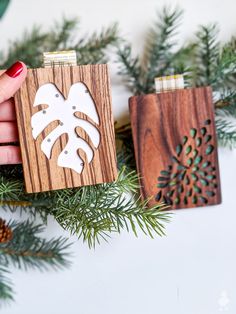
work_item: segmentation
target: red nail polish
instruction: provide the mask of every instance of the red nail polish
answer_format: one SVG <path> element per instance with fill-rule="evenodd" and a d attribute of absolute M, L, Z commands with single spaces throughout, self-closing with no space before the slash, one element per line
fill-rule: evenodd
<path fill-rule="evenodd" d="M 20 75 L 23 70 L 23 64 L 21 62 L 17 61 L 17 62 L 13 64 L 10 68 L 9 67 L 5 73 L 10 77 L 13 78 L 15 78 Z"/>

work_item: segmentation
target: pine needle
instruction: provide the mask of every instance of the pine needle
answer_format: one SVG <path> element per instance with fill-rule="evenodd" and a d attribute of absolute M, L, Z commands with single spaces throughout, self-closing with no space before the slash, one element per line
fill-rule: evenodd
<path fill-rule="evenodd" d="M 67 251 L 70 245 L 65 238 L 60 237 L 55 239 L 47 240 L 40 237 L 39 234 L 43 232 L 45 228 L 43 225 L 36 225 L 28 220 L 27 221 L 21 222 L 11 221 L 9 224 L 9 228 L 11 228 L 13 233 L 13 239 L 8 242 L 0 244 L 0 263 L 5 267 L 12 265 L 18 268 L 23 268 L 26 270 L 29 268 L 48 269 L 49 267 L 54 268 L 61 268 L 69 265 L 67 258 L 68 254 Z"/>

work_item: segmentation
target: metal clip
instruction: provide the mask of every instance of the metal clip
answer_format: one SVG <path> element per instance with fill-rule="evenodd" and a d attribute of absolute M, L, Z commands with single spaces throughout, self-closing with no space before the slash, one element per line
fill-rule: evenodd
<path fill-rule="evenodd" d="M 156 93 L 160 93 L 165 92 L 172 91 L 185 88 L 184 87 L 184 78 L 182 74 L 179 74 L 175 75 L 166 76 L 155 78 L 155 85 Z"/>
<path fill-rule="evenodd" d="M 70 50 L 66 51 L 43 52 L 43 63 L 45 68 L 48 67 L 68 66 L 75 66 L 77 65 L 76 52 L 75 50 Z"/>

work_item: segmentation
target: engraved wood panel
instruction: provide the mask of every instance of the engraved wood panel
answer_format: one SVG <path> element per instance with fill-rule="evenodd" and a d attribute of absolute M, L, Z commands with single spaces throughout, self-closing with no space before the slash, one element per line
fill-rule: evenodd
<path fill-rule="evenodd" d="M 130 97 L 129 103 L 137 169 L 140 175 L 141 193 L 143 198 L 151 198 L 149 205 L 153 205 L 158 202 L 163 201 L 170 205 L 172 209 L 193 207 L 217 204 L 221 202 L 220 179 L 218 164 L 217 148 L 211 87 L 200 87 L 202 88 L 185 89 L 164 93 Z"/>
<path fill-rule="evenodd" d="M 114 133 L 114 126 L 112 114 L 110 85 L 107 65 L 84 65 L 86 66 L 61 67 L 30 69 L 26 79 L 21 88 L 15 95 L 16 113 L 22 157 L 26 189 L 27 192 L 37 192 L 82 186 L 114 181 L 117 175 L 116 157 Z M 41 106 L 33 107 L 36 93 L 39 87 L 47 83 L 53 83 L 63 95 L 67 99 L 71 85 L 78 82 L 83 82 L 86 86 L 92 97 L 96 107 L 99 118 L 99 125 L 96 125 L 101 136 L 99 145 L 97 149 L 93 148 L 93 158 L 90 164 L 87 162 L 86 157 L 82 149 L 77 150 L 78 154 L 84 162 L 84 167 L 81 174 L 67 167 L 61 167 L 57 165 L 58 155 L 61 153 L 68 141 L 68 134 L 62 134 L 53 146 L 51 157 L 49 160 L 41 149 L 40 145 L 45 137 L 60 124 L 60 121 L 55 121 L 49 124 L 35 140 L 32 135 L 31 118 L 34 113 L 47 107 L 47 103 Z M 77 135 L 84 139 L 92 146 L 91 141 L 86 132 L 81 128 L 76 128 Z M 95 124 L 88 116 L 80 112 L 76 112 L 75 115 L 80 118 Z M 80 99 L 78 94 L 78 102 L 74 105 L 79 105 Z"/>

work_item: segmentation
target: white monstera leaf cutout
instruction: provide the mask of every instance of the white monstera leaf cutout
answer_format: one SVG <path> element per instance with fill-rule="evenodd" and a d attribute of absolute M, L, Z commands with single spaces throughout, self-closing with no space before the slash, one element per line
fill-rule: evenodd
<path fill-rule="evenodd" d="M 99 118 L 94 101 L 88 89 L 84 83 L 79 82 L 72 85 L 67 99 L 64 97 L 54 84 L 50 83 L 44 84 L 38 89 L 33 106 L 43 105 L 47 105 L 48 107 L 39 111 L 32 116 L 31 122 L 33 138 L 36 140 L 42 131 L 53 121 L 59 121 L 59 125 L 48 134 L 43 140 L 41 144 L 41 149 L 49 160 L 51 158 L 52 150 L 54 144 L 61 135 L 67 133 L 68 135 L 68 141 L 66 145 L 59 155 L 57 160 L 58 166 L 70 168 L 80 174 L 84 167 L 84 162 L 78 154 L 78 149 L 82 149 L 86 155 L 88 163 L 92 161 L 94 156 L 94 152 L 91 146 L 82 138 L 76 133 L 76 128 L 79 127 L 85 131 L 89 137 L 95 149 L 97 149 L 100 143 L 100 134 L 97 127 L 99 124 Z M 75 112 L 80 112 L 88 116 L 95 124 L 75 116 Z"/>

